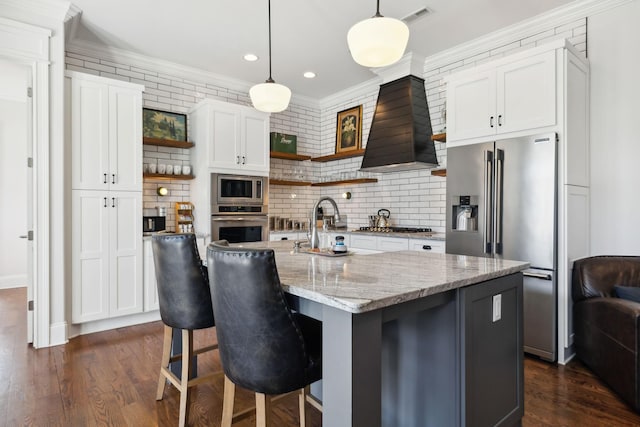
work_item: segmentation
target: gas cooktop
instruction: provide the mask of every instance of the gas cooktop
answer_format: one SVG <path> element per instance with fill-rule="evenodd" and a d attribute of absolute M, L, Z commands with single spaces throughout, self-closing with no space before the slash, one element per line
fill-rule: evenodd
<path fill-rule="evenodd" d="M 425 233 L 432 232 L 432 229 L 428 228 L 423 228 L 401 227 L 360 227 L 359 230 L 354 231 L 370 232 L 391 233 L 391 232 L 398 233 Z"/>

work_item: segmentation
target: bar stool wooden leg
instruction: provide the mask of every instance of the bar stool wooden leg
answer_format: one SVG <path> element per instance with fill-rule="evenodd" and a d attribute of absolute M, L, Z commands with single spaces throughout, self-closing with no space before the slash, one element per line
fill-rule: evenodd
<path fill-rule="evenodd" d="M 306 427 L 307 423 L 306 414 L 306 398 L 309 393 L 310 386 L 307 386 L 299 390 L 298 398 L 299 402 L 299 415 L 300 419 L 299 423 L 300 427 Z"/>
<path fill-rule="evenodd" d="M 162 367 L 169 367 L 170 356 L 172 341 L 172 328 L 165 325 L 164 328 L 164 335 L 163 342 L 162 359 L 160 372 L 156 396 L 156 400 L 162 400 L 166 382 L 167 380 L 166 376 L 163 374 Z"/>
<path fill-rule="evenodd" d="M 221 427 L 231 427 L 233 420 L 233 416 L 235 393 L 235 385 L 225 374 L 224 379 L 224 385 L 223 408 L 222 419 L 221 423 Z"/>
<path fill-rule="evenodd" d="M 189 399 L 190 395 L 189 390 L 189 381 L 192 365 L 193 341 L 193 330 L 182 330 L 182 338 L 183 342 L 182 355 L 182 366 L 180 382 L 180 405 L 179 426 L 184 427 L 188 420 L 190 405 Z"/>
<path fill-rule="evenodd" d="M 270 425 L 271 405 L 271 401 L 270 397 L 262 393 L 255 393 L 256 399 L 256 427 L 267 427 Z"/>

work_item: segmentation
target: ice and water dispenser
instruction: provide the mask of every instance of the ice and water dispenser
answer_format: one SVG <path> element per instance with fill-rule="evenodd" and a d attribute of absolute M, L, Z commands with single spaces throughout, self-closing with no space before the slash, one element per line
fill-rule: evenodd
<path fill-rule="evenodd" d="M 462 196 L 453 196 L 451 201 L 452 205 L 452 217 L 451 219 L 452 229 L 457 231 L 474 232 L 478 231 L 478 196 L 473 196 L 466 195 Z"/>

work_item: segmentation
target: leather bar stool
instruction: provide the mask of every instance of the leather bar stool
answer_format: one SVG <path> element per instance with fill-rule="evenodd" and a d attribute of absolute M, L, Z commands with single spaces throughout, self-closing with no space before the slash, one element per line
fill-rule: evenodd
<path fill-rule="evenodd" d="M 218 376 L 218 372 L 192 379 L 192 362 L 195 355 L 218 349 L 217 343 L 194 351 L 193 346 L 193 330 L 209 328 L 215 325 L 208 281 L 207 268 L 201 263 L 194 234 L 167 234 L 153 236 L 152 242 L 161 319 L 165 325 L 162 358 L 156 400 L 162 400 L 167 379 L 181 392 L 180 401 L 179 426 L 184 426 L 188 422 L 190 402 L 189 388 Z M 182 330 L 182 354 L 171 356 L 174 328 Z M 182 359 L 181 379 L 173 374 L 169 368 L 169 363 Z"/>
<path fill-rule="evenodd" d="M 297 391 L 299 396 L 300 426 L 306 426 L 306 401 L 321 410 L 321 405 L 308 395 L 309 385 L 321 379 L 322 326 L 320 322 L 293 312 L 289 308 L 279 279 L 273 250 L 229 247 L 225 240 L 209 244 L 207 255 L 212 303 L 216 316 L 216 324 L 221 362 L 225 376 L 222 427 L 229 427 L 235 419 L 233 409 L 236 385 L 255 392 L 256 400 L 256 425 L 262 427 L 269 426 L 270 406 L 274 396 Z"/>

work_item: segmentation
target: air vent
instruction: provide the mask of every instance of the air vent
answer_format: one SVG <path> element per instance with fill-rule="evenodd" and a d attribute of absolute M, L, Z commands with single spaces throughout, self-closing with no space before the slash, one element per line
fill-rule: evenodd
<path fill-rule="evenodd" d="M 421 7 L 423 8 L 416 10 L 418 11 L 413 12 L 402 18 L 400 19 L 403 21 L 407 24 L 413 23 L 415 21 L 426 16 L 427 15 L 431 13 L 431 12 L 428 8 L 424 7 Z"/>

